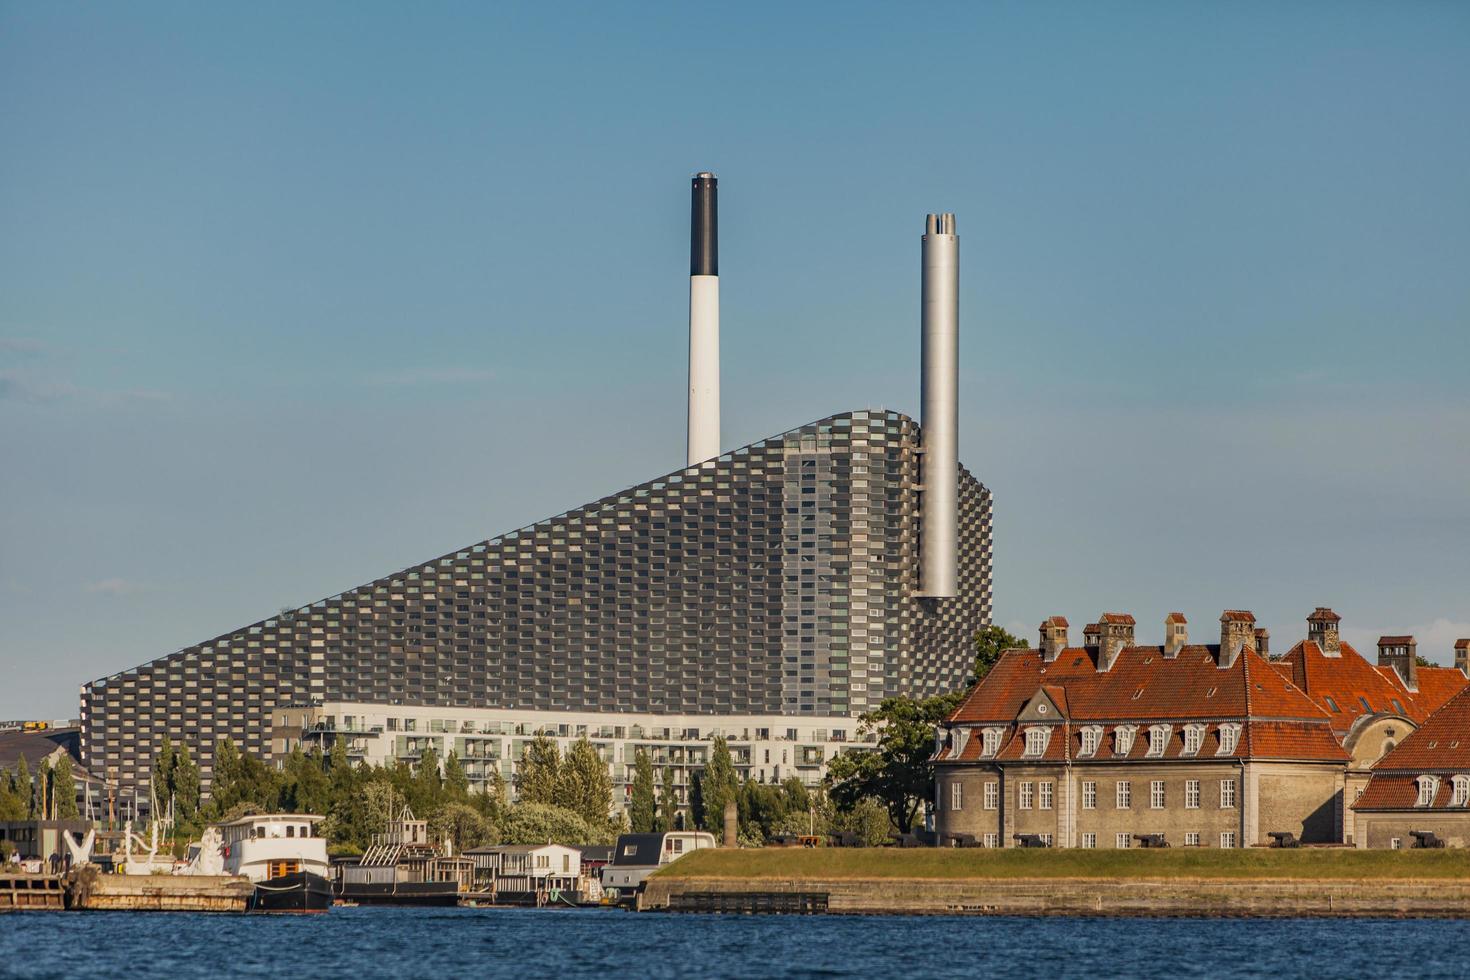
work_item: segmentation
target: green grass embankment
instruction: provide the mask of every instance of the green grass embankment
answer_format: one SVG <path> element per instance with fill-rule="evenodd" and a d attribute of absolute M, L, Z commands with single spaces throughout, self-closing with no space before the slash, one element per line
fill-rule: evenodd
<path fill-rule="evenodd" d="M 661 876 L 675 878 L 782 879 L 971 879 L 1092 878 L 1262 878 L 1356 880 L 1391 879 L 1470 879 L 1470 849 L 1386 851 L 1344 849 L 1242 850 L 1191 849 L 1117 850 L 818 848 L 766 848 L 734 850 L 701 850 L 685 856 L 657 873 Z"/>

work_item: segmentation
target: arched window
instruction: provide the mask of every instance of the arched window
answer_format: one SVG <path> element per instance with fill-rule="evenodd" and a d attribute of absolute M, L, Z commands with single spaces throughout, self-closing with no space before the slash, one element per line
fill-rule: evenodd
<path fill-rule="evenodd" d="M 1452 780 L 1453 790 L 1451 806 L 1464 807 L 1470 804 L 1470 776 L 1462 775 L 1455 775 Z"/>
<path fill-rule="evenodd" d="M 1437 777 L 1430 775 L 1420 775 L 1416 780 L 1418 787 L 1418 798 L 1415 806 L 1425 807 L 1430 806 L 1433 802 L 1438 790 L 1439 782 Z"/>

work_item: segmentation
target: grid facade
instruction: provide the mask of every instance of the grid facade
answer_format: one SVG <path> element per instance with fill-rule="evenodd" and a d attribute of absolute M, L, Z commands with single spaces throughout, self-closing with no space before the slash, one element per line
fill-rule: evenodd
<path fill-rule="evenodd" d="M 920 520 L 919 428 L 911 419 L 893 412 L 859 411 L 823 419 L 539 522 L 82 687 L 82 752 L 90 770 L 141 782 L 164 735 L 197 748 L 207 769 L 214 740 L 228 735 L 250 753 L 269 755 L 270 711 L 279 705 L 343 701 L 546 710 L 686 714 L 856 715 L 892 694 L 928 695 L 956 688 L 969 676 L 975 633 L 991 621 L 991 513 L 989 492 L 963 468 L 960 475 L 960 596 L 948 599 L 916 598 Z"/>

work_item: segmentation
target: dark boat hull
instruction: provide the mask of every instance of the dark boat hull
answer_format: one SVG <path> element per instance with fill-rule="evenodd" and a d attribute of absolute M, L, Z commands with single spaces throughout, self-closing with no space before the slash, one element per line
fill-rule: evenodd
<path fill-rule="evenodd" d="M 331 908 L 333 901 L 331 885 L 325 877 L 308 872 L 298 872 L 258 883 L 253 891 L 248 907 L 249 911 L 256 912 L 288 913 L 325 912 Z"/>
<path fill-rule="evenodd" d="M 343 882 L 338 885 L 336 896 L 339 901 L 363 904 L 440 906 L 457 906 L 460 897 L 458 885 L 451 881 L 437 882 L 397 882 L 385 883 Z"/>

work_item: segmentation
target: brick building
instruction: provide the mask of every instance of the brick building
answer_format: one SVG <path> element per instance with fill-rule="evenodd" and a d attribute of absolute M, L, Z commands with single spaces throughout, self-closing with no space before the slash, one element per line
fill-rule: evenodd
<path fill-rule="evenodd" d="M 1358 830 L 1356 846 L 1376 848 L 1407 848 L 1417 845 L 1416 834 L 1429 833 L 1453 847 L 1470 847 L 1470 688 L 1451 698 L 1374 765 L 1362 795 L 1351 806 Z"/>
<path fill-rule="evenodd" d="M 1256 651 L 1260 640 L 1251 613 L 1230 609 L 1221 616 L 1219 643 L 1191 644 L 1186 619 L 1176 612 L 1166 619 L 1163 646 L 1137 645 L 1133 616 L 1109 613 L 1084 630 L 1084 645 L 1070 646 L 1067 620 L 1054 616 L 1042 624 L 1038 649 L 1008 651 L 942 727 L 936 759 L 936 830 L 945 835 L 967 834 L 987 846 L 1012 846 L 1017 836 L 1033 834 L 1058 847 L 1129 847 L 1154 834 L 1175 846 L 1241 847 L 1263 842 L 1272 831 L 1288 831 L 1302 840 L 1328 842 L 1337 839 L 1347 755 L 1326 712 Z"/>

